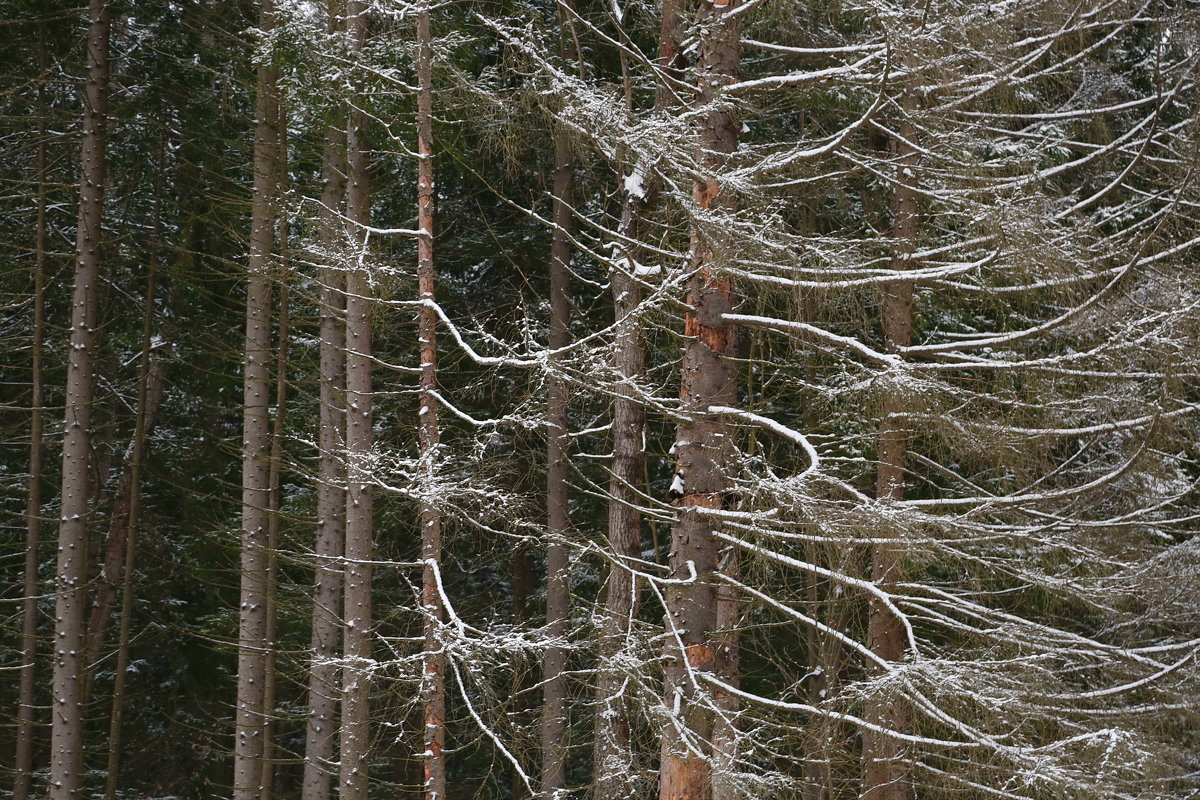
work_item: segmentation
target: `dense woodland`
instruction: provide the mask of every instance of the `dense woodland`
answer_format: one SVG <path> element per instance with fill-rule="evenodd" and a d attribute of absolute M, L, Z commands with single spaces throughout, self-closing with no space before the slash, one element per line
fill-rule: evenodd
<path fill-rule="evenodd" d="M 1189 0 L 150 0 L 6 0 L 0 7 L 0 371 L 0 620 L 0 791 L 13 798 L 657 800 L 1182 800 L 1200 797 L 1200 153 L 1200 3 Z"/>

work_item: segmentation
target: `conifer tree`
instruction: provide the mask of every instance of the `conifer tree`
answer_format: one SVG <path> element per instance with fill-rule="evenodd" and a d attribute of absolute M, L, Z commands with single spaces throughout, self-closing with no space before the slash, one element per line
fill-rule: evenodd
<path fill-rule="evenodd" d="M 88 10 L 87 63 L 83 103 L 80 181 L 74 284 L 71 306 L 71 330 L 66 391 L 66 414 L 63 447 L 62 486 L 55 593 L 51 742 L 49 779 L 51 800 L 69 800 L 78 796 L 82 789 L 84 729 L 83 698 L 85 675 L 89 666 L 83 662 L 85 631 L 88 534 L 92 493 L 91 479 L 92 415 L 95 386 L 97 308 L 101 277 L 101 251 L 105 189 L 107 184 L 107 136 L 109 105 L 109 43 L 112 10 L 108 0 L 91 0 Z"/>
<path fill-rule="evenodd" d="M 243 378 L 242 469 L 242 514 L 237 696 L 234 747 L 233 793 L 235 800 L 259 800 L 267 708 L 265 709 L 267 580 L 270 485 L 270 437 L 271 287 L 271 261 L 275 246 L 275 214 L 278 172 L 278 121 L 277 70 L 267 62 L 257 68 L 253 169 L 254 175 L 250 228 L 250 249 L 247 267 L 245 336 Z M 261 0 L 259 29 L 269 33 L 275 24 L 273 0 Z"/>

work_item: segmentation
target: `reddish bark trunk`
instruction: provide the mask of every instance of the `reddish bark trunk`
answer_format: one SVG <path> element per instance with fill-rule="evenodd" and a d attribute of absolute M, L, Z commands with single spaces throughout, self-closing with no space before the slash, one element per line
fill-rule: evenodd
<path fill-rule="evenodd" d="M 419 234 L 417 271 L 419 300 L 423 302 L 418 312 L 420 383 L 418 431 L 421 472 L 427 491 L 436 483 L 439 436 L 437 389 L 437 314 L 430 304 L 436 299 L 436 274 L 434 256 L 435 202 L 432 126 L 432 44 L 428 9 L 423 4 L 416 19 L 418 92 L 417 97 L 418 174 L 417 197 Z M 435 498 L 421 500 L 420 511 L 423 572 L 422 601 L 424 616 L 424 655 L 422 692 L 424 731 L 424 795 L 427 800 L 446 800 L 445 737 L 445 658 L 439 635 L 445 612 L 441 596 L 439 576 L 442 553 L 442 518 Z"/>
<path fill-rule="evenodd" d="M 911 268 L 910 258 L 915 249 L 918 220 L 917 187 L 914 169 L 921 158 L 913 145 L 917 132 L 909 116 L 916 108 L 916 94 L 906 89 L 901 99 L 902 119 L 898 137 L 891 141 L 891 150 L 896 166 L 896 184 L 890 204 L 894 253 L 890 268 L 898 272 Z M 901 415 L 907 408 L 903 397 L 893 392 L 883 397 L 877 447 L 876 497 L 882 501 L 898 501 L 904 498 L 908 433 Z M 863 800 L 907 800 L 909 793 L 903 744 L 894 737 L 871 730 L 863 730 Z M 900 280 L 885 287 L 882 322 L 886 351 L 893 352 L 910 344 L 912 322 L 913 282 Z M 867 644 L 872 652 L 888 662 L 903 661 L 908 646 L 902 622 L 872 597 L 869 608 Z M 878 544 L 873 551 L 870 579 L 887 593 L 901 578 L 901 546 Z M 870 699 L 866 712 L 867 720 L 892 731 L 907 732 L 909 714 L 901 698 L 885 696 Z M 879 674 L 880 668 L 874 667 L 871 674 Z"/>
<path fill-rule="evenodd" d="M 671 577 L 682 582 L 671 585 L 666 595 L 668 642 L 664 672 L 664 701 L 669 709 L 679 709 L 675 716 L 683 732 L 669 725 L 663 737 L 659 800 L 708 800 L 713 794 L 712 776 L 714 725 L 713 705 L 703 675 L 720 675 L 729 658 L 717 654 L 718 596 L 715 579 L 719 550 L 711 518 L 692 509 L 721 508 L 730 485 L 728 471 L 733 430 L 721 416 L 708 413 L 709 407 L 738 405 L 737 328 L 722 317 L 735 309 L 732 285 L 722 266 L 732 249 L 719 239 L 720 231 L 693 226 L 691 256 L 695 275 L 689 288 L 684 332 L 687 339 L 682 363 L 681 410 L 686 417 L 677 428 L 675 487 L 679 517 L 672 530 Z M 703 175 L 694 186 L 696 205 L 705 210 L 732 210 L 734 199 L 723 190 L 716 173 L 737 145 L 742 125 L 731 108 L 718 100 L 722 87 L 738 78 L 740 54 L 740 16 L 730 14 L 734 4 L 701 4 L 697 11 L 701 39 L 698 48 L 698 106 L 706 109 L 698 118 L 701 149 L 698 159 Z"/>
<path fill-rule="evenodd" d="M 280 219 L 278 248 L 282 265 L 278 301 L 278 338 L 275 369 L 275 415 L 272 426 L 269 481 L 270 491 L 268 526 L 267 576 L 264 697 L 264 732 L 261 800 L 270 800 L 274 790 L 276 731 L 278 719 L 276 715 L 277 675 L 278 556 L 281 516 L 281 480 L 283 464 L 283 445 L 286 420 L 287 370 L 289 335 L 289 309 L 290 293 L 286 263 L 287 229 L 286 219 Z M 281 142 L 280 175 L 281 187 L 286 176 L 286 143 Z M 280 131 L 285 131 L 286 117 L 281 108 Z"/>

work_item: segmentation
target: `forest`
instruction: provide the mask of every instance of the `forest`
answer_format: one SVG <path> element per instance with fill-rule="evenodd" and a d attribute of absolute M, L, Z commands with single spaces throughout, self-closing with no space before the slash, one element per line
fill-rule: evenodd
<path fill-rule="evenodd" d="M 0 20 L 0 800 L 119 800 L 1186 800 L 1200 797 L 1200 39 L 1200 0 L 3 0 Z"/>

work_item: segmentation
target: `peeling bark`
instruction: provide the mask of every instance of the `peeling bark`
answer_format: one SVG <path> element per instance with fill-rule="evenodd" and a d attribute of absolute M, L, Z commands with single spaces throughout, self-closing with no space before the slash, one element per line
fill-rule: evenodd
<path fill-rule="evenodd" d="M 668 643 L 664 668 L 664 702 L 678 721 L 663 732 L 659 800 L 706 800 L 713 797 L 712 765 L 729 761 L 729 753 L 714 752 L 714 699 L 703 675 L 720 675 L 731 663 L 729 652 L 718 658 L 719 596 L 715 579 L 720 548 L 712 534 L 713 520 L 692 510 L 722 508 L 730 485 L 728 470 L 732 447 L 732 428 L 724 418 L 707 412 L 708 407 L 738 405 L 737 327 L 722 317 L 734 310 L 735 298 L 730 279 L 723 269 L 732 249 L 715 225 L 703 229 L 694 223 L 691 232 L 691 257 L 694 274 L 688 290 L 681 382 L 680 408 L 685 417 L 678 425 L 675 447 L 678 520 L 673 527 L 669 564 L 671 577 L 682 582 L 671 584 L 666 594 Z M 695 182 L 694 199 L 702 211 L 732 210 L 734 201 L 721 185 L 717 172 L 736 148 L 742 125 L 733 109 L 719 98 L 722 87 L 738 78 L 740 54 L 740 17 L 729 13 L 735 5 L 701 3 L 697 9 L 698 47 L 696 102 L 701 150 L 697 160 L 706 174 Z"/>

